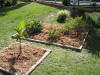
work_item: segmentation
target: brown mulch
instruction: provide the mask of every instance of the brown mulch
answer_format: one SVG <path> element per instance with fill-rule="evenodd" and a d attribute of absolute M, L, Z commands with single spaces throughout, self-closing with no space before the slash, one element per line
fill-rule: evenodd
<path fill-rule="evenodd" d="M 56 39 L 56 43 L 64 44 L 62 45 L 68 45 L 76 47 L 78 47 L 82 44 L 83 40 L 85 37 L 88 31 L 89 30 L 84 29 L 81 29 L 77 30 L 70 30 L 66 32 L 67 33 L 63 35 L 63 34 L 60 36 L 58 40 L 57 41 Z M 59 29 L 63 28 L 63 25 L 53 25 L 45 24 L 42 26 L 44 26 L 42 31 L 41 32 L 37 34 L 31 35 L 30 36 L 31 39 L 41 40 L 44 41 L 55 42 L 55 41 L 53 41 L 49 40 L 49 34 L 48 34 L 50 27 L 51 29 L 54 28 Z"/>
<path fill-rule="evenodd" d="M 7 48 L 0 52 L 0 67 L 4 68 L 10 71 L 13 70 L 11 71 L 18 72 L 22 72 L 20 73 L 25 74 L 35 63 L 36 65 L 36 63 L 43 55 L 46 51 L 46 50 L 39 48 L 29 45 L 22 44 L 22 48 L 21 46 L 22 52 L 18 59 L 14 59 L 17 58 L 18 53 L 19 49 L 19 43 L 15 43 L 11 45 Z"/>

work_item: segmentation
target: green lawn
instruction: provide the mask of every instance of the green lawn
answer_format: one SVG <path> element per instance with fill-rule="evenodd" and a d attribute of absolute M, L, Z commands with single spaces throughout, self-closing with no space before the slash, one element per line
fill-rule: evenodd
<path fill-rule="evenodd" d="M 47 48 L 52 50 L 52 53 L 41 63 L 31 75 L 100 75 L 100 58 L 99 54 L 100 48 L 100 28 L 94 28 L 90 31 L 87 42 L 86 47 L 89 50 L 83 49 L 83 51 L 81 52 L 77 52 L 73 50 L 60 48 L 61 47 L 57 47 L 50 45 L 46 45 L 34 43 L 31 43 L 39 47 L 43 48 Z M 59 9 L 49 6 L 43 5 L 36 3 L 25 3 L 23 2 L 13 7 L 0 9 L 0 50 L 1 50 L 6 47 L 13 42 L 15 41 L 10 38 L 11 36 L 11 35 L 15 33 L 13 29 L 15 26 L 19 24 L 19 22 L 25 19 L 33 18 L 34 15 L 36 17 L 34 18 L 39 18 L 43 23 L 48 22 L 47 18 L 50 14 L 55 12 L 59 10 Z M 28 43 L 30 42 L 23 41 L 23 42 Z M 98 14 L 100 14 L 99 12 Z"/>
<path fill-rule="evenodd" d="M 50 14 L 50 13 L 55 12 L 59 9 L 55 8 L 49 6 L 43 5 L 36 3 L 26 3 L 22 2 L 17 5 L 13 7 L 0 9 L 0 49 L 1 49 L 9 45 L 12 41 L 12 39 L 10 38 L 13 33 L 14 35 L 14 30 L 13 30 L 16 25 L 17 25 L 23 20 L 29 19 L 34 17 L 39 19 L 43 22 L 45 22 L 46 17 Z"/>

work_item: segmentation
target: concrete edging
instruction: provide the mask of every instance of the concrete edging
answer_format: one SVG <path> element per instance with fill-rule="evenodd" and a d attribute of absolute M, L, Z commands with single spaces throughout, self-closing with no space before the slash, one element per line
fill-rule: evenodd
<path fill-rule="evenodd" d="M 59 47 L 66 48 L 73 49 L 77 51 L 81 51 L 85 42 L 88 35 L 88 31 L 80 47 L 74 47 L 69 45 L 65 45 L 53 42 L 48 42 L 39 40 L 27 38 L 23 38 L 23 37 L 20 39 L 29 41 L 33 42 L 45 44 L 50 45 L 54 45 Z M 15 34 L 11 36 L 13 39 L 16 39 L 16 34 Z"/>

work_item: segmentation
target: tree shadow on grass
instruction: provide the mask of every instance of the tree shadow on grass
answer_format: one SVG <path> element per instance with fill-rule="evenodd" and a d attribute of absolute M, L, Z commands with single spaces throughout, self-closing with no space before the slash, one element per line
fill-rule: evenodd
<path fill-rule="evenodd" d="M 29 3 L 25 2 L 27 3 L 21 3 L 11 7 L 8 7 L 0 8 L 0 16 L 5 16 L 8 11 L 14 10 L 26 5 L 30 3 L 28 2 Z"/>
<path fill-rule="evenodd" d="M 91 54 L 92 52 L 92 54 L 97 56 L 100 57 L 100 28 L 93 28 L 89 33 L 88 38 L 86 42 L 86 49 L 88 49 Z"/>

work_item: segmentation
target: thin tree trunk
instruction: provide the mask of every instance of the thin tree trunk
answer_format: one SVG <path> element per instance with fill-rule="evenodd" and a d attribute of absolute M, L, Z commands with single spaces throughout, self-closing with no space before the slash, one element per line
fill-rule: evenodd
<path fill-rule="evenodd" d="M 21 39 L 20 37 L 19 44 L 19 52 L 17 58 L 17 60 L 20 56 L 22 52 L 21 49 Z"/>
<path fill-rule="evenodd" d="M 56 2 L 56 0 L 55 0 L 55 4 Z"/>
<path fill-rule="evenodd" d="M 78 7 L 80 3 L 80 0 L 78 0 Z"/>

